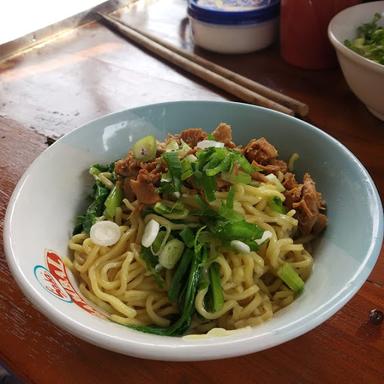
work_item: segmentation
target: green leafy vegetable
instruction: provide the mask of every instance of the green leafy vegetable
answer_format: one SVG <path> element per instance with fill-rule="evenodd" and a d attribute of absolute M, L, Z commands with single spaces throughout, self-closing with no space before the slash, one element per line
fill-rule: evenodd
<path fill-rule="evenodd" d="M 156 269 L 156 267 L 158 263 L 158 258 L 152 254 L 152 253 L 149 248 L 142 247 L 141 251 L 140 256 L 145 263 L 148 271 L 152 274 L 156 282 L 160 288 L 163 288 L 165 283 L 163 278 L 160 274 Z"/>
<path fill-rule="evenodd" d="M 109 195 L 110 191 L 104 184 L 99 181 L 96 181 L 93 187 L 91 197 L 92 201 L 88 207 L 84 215 L 78 217 L 75 228 L 74 229 L 73 234 L 79 233 L 83 231 L 88 234 L 89 234 L 92 225 L 96 222 L 98 217 L 102 216 L 104 209 L 104 203 Z"/>
<path fill-rule="evenodd" d="M 112 173 L 114 172 L 115 162 L 112 162 L 108 164 L 93 164 L 89 169 L 89 173 L 94 176 L 96 176 L 101 173 L 104 172 L 108 172 Z"/>
<path fill-rule="evenodd" d="M 132 328 L 140 331 L 159 335 L 174 336 L 183 335 L 190 326 L 193 313 L 194 313 L 194 302 L 197 292 L 201 272 L 201 268 L 207 257 L 207 251 L 205 246 L 196 246 L 196 244 L 200 244 L 198 240 L 195 243 L 195 247 L 194 252 L 191 252 L 192 258 L 185 289 L 182 302 L 180 303 L 181 311 L 180 317 L 171 325 L 168 327 L 163 328 L 155 326 L 129 326 Z"/>
<path fill-rule="evenodd" d="M 304 287 L 304 282 L 296 271 L 292 266 L 292 265 L 288 263 L 285 263 L 278 269 L 277 274 L 280 278 L 290 289 L 296 293 L 300 293 L 303 291 Z"/>
<path fill-rule="evenodd" d="M 345 40 L 344 44 L 349 48 L 361 55 L 369 59 L 377 62 L 384 65 L 384 27 L 378 25 L 378 21 L 383 17 L 378 13 L 376 13 L 373 18 L 371 22 L 363 24 L 357 28 L 357 37 L 351 41 L 349 40 Z"/>

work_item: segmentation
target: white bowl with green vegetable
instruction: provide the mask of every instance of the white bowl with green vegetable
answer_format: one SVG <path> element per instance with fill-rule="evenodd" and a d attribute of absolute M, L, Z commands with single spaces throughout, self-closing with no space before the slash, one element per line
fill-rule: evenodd
<path fill-rule="evenodd" d="M 346 9 L 337 14 L 331 21 L 328 28 L 329 39 L 335 48 L 339 62 L 345 78 L 351 89 L 355 94 L 375 116 L 384 121 L 384 99 L 383 95 L 384 83 L 384 1 L 377 1 L 357 5 Z"/>
<path fill-rule="evenodd" d="M 55 323 L 78 337 L 104 348 L 142 358 L 179 361 L 227 358 L 260 351 L 282 343 L 304 334 L 325 321 L 343 306 L 360 288 L 373 268 L 381 248 L 383 229 L 382 207 L 376 188 L 368 173 L 351 152 L 329 135 L 301 120 L 266 109 L 240 103 L 192 101 L 150 105 L 109 115 L 88 124 L 61 138 L 36 159 L 19 182 L 11 198 L 5 219 L 4 242 L 8 263 L 17 283 L 35 306 Z M 287 230 L 301 224 L 300 230 L 308 239 L 324 227 L 323 198 L 327 204 L 328 227 L 319 234 L 309 257 L 301 243 L 306 241 Z M 296 212 L 310 211 L 310 221 L 294 216 L 287 198 L 305 195 L 304 189 L 320 204 L 311 207 L 302 200 L 294 205 Z M 197 145 L 183 141 L 178 133 L 190 127 L 200 127 L 212 136 L 199 138 Z M 288 165 L 292 168 L 295 153 L 300 154 L 294 165 L 296 179 L 304 182 L 290 187 L 286 170 L 287 163 L 278 160 L 276 149 L 281 160 L 291 160 Z M 223 121 L 233 128 L 233 142 L 245 147 L 236 147 L 215 129 Z M 275 254 L 273 246 L 280 237 L 279 253 Z M 303 273 L 309 262 L 313 264 L 312 273 Z M 214 315 L 221 311 L 227 313 L 225 319 Z M 313 181 L 306 172 L 310 173 L 322 198 L 315 191 Z M 232 291 L 245 282 L 245 290 Z M 208 335 L 184 335 L 202 333 L 212 328 Z M 107 164 L 122 159 L 110 169 Z M 144 299 L 147 312 L 140 309 Z M 168 134 L 177 135 L 165 142 Z M 273 160 L 266 164 L 265 155 Z M 305 255 L 301 261 L 295 255 Z M 219 328 L 237 329 L 231 332 Z M 130 281 L 127 276 L 136 274 Z"/>

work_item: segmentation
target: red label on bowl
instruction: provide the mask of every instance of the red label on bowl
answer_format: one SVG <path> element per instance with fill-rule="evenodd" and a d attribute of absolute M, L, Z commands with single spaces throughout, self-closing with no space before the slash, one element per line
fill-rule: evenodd
<path fill-rule="evenodd" d="M 66 270 L 66 268 L 60 256 L 58 256 L 55 252 L 51 251 L 46 251 L 46 260 L 48 268 L 50 272 L 70 297 L 74 303 L 86 311 L 90 313 L 100 317 L 105 317 L 98 312 L 88 304 L 85 301 L 76 291 L 69 279 Z"/>
<path fill-rule="evenodd" d="M 38 265 L 34 267 L 34 273 L 36 278 L 42 287 L 56 297 L 64 301 L 68 302 L 72 302 L 72 299 L 66 291 L 49 271 L 44 266 Z"/>

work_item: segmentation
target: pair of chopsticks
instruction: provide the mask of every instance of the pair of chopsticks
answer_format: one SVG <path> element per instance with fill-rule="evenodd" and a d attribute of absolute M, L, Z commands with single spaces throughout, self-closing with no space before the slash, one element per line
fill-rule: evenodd
<path fill-rule="evenodd" d="M 141 31 L 134 27 L 126 24 L 111 16 L 100 13 L 97 14 L 103 19 L 107 26 L 123 35 L 142 47 L 169 62 L 194 75 L 248 103 L 262 106 L 291 115 L 296 115 L 303 117 L 307 115 L 309 110 L 307 105 L 295 99 L 267 87 L 194 54 L 186 51 L 166 42 L 151 34 Z"/>

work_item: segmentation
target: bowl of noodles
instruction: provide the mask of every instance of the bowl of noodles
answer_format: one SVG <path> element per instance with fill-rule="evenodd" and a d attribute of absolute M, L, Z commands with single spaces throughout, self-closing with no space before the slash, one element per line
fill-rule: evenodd
<path fill-rule="evenodd" d="M 36 159 L 19 182 L 11 198 L 5 219 L 4 242 L 8 262 L 15 279 L 31 302 L 55 323 L 80 338 L 107 349 L 136 357 L 178 361 L 220 359 L 252 353 L 277 345 L 301 335 L 325 321 L 344 305 L 361 287 L 375 264 L 382 243 L 383 221 L 381 203 L 375 186 L 367 172 L 354 155 L 332 137 L 303 121 L 269 110 L 240 103 L 186 101 L 150 105 L 115 113 L 94 121 L 61 138 Z"/>

